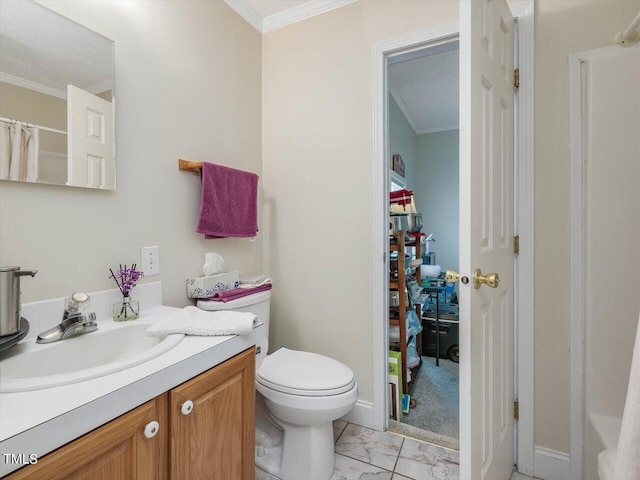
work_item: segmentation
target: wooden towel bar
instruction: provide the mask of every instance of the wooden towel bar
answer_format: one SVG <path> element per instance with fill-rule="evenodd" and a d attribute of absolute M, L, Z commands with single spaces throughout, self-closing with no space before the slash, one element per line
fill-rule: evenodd
<path fill-rule="evenodd" d="M 179 170 L 186 171 L 190 171 L 196 173 L 200 173 L 201 167 L 202 169 L 203 162 L 197 162 L 181 159 L 179 159 L 178 166 L 179 166 Z"/>

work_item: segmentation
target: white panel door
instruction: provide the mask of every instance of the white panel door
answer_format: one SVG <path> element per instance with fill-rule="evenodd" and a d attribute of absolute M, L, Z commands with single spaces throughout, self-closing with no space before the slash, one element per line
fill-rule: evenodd
<path fill-rule="evenodd" d="M 513 74 L 514 21 L 505 0 L 460 0 L 460 273 L 469 278 L 469 283 L 460 287 L 461 364 L 460 375 L 460 427 L 461 479 L 507 480 L 514 465 L 513 380 L 513 314 L 514 310 L 513 195 L 513 146 L 514 98 Z M 499 284 L 496 289 L 485 285 L 474 288 L 473 273 L 480 268 L 483 274 L 494 273 L 499 274 Z"/>
<path fill-rule="evenodd" d="M 114 127 L 112 103 L 72 85 L 68 85 L 67 90 L 68 142 L 68 162 L 67 185 L 96 188 L 115 189 Z"/>

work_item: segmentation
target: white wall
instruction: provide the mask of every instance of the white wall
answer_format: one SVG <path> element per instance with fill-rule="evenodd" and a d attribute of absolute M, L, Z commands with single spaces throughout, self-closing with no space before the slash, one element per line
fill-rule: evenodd
<path fill-rule="evenodd" d="M 331 356 L 343 362 L 353 369 L 360 387 L 360 398 L 365 401 L 372 401 L 372 276 L 371 214 L 373 110 L 372 105 L 372 45 L 376 42 L 457 18 L 457 2 L 443 1 L 421 2 L 403 1 L 361 1 L 266 34 L 263 38 L 263 166 L 265 193 L 266 269 L 275 277 L 277 293 L 273 298 L 271 328 L 275 345 L 282 344 Z"/>
<path fill-rule="evenodd" d="M 620 49 L 619 55 L 600 57 L 589 61 L 585 69 L 587 86 L 586 103 L 588 131 L 586 143 L 585 268 L 586 364 L 586 397 L 589 411 L 621 417 L 624 405 L 640 304 L 640 284 L 637 280 L 640 267 L 640 138 L 640 48 L 633 51 Z"/>
<path fill-rule="evenodd" d="M 442 267 L 443 271 L 447 269 L 459 270 L 459 153 L 459 129 L 441 132 L 418 135 L 417 140 L 418 161 L 416 170 L 420 185 L 415 196 L 416 206 L 419 212 L 423 213 L 423 232 L 427 234 L 433 233 L 436 242 L 430 244 L 430 251 L 436 252 L 436 263 Z"/>
<path fill-rule="evenodd" d="M 569 211 L 570 171 L 568 54 L 613 45 L 615 34 L 628 25 L 640 9 L 640 0 L 621 1 L 583 0 L 578 2 L 557 0 L 536 1 L 535 84 L 535 318 L 535 444 L 564 452 L 569 452 L 569 305 L 568 290 L 562 287 L 571 283 L 569 267 L 570 251 Z"/>
<path fill-rule="evenodd" d="M 22 281 L 23 303 L 63 296 L 73 291 L 95 291 L 113 288 L 107 268 L 123 263 L 140 262 L 140 245 L 160 245 L 161 274 L 145 281 L 162 280 L 165 304 L 177 306 L 187 305 L 185 278 L 200 274 L 205 251 L 217 251 L 226 258 L 225 268 L 254 273 L 262 270 L 262 241 L 250 243 L 248 239 L 205 240 L 195 231 L 199 209 L 200 188 L 198 175 L 177 170 L 178 158 L 212 161 L 261 174 L 261 36 L 222 1 L 206 2 L 165 1 L 161 2 L 119 2 L 83 0 L 79 1 L 45 1 L 45 5 L 115 41 L 116 51 L 117 191 L 111 192 L 0 181 L 0 263 L 38 269 L 38 276 Z"/>
<path fill-rule="evenodd" d="M 601 56 L 588 61 L 582 69 L 586 87 L 584 109 L 586 115 L 585 168 L 585 273 L 585 419 L 594 414 L 621 419 L 626 396 L 640 305 L 640 287 L 637 280 L 640 267 L 640 138 L 640 46 L 632 49 L 614 48 L 615 55 Z M 596 457 L 601 447 L 599 440 L 587 426 L 586 449 L 587 474 L 589 478 L 597 478 Z"/>

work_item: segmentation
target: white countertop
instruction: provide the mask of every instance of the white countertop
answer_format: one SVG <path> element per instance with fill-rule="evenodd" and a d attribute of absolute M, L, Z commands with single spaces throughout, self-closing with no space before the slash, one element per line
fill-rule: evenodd
<path fill-rule="evenodd" d="M 109 421 L 186 381 L 258 343 L 264 334 L 264 325 L 255 326 L 252 336 L 216 336 L 204 337 L 186 336 L 177 346 L 165 353 L 146 362 L 118 372 L 73 384 L 26 392 L 0 394 L 0 477 L 22 466 L 6 462 L 5 453 L 41 456 Z M 142 312 L 140 319 L 151 320 L 162 317 L 179 309 L 163 306 Z M 100 320 L 99 329 L 119 328 L 123 325 L 110 320 Z"/>

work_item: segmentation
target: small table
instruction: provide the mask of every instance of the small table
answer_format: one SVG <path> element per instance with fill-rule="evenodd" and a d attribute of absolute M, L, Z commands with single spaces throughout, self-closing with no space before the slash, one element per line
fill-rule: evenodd
<path fill-rule="evenodd" d="M 427 287 L 424 282 L 421 282 L 421 287 L 424 292 L 429 294 L 430 298 L 433 298 L 435 294 L 436 304 L 435 318 L 436 326 L 436 336 L 435 340 L 436 346 L 436 352 L 435 365 L 439 367 L 440 345 L 440 334 L 439 311 L 439 295 L 445 290 L 445 286 L 431 286 L 430 283 Z"/>

